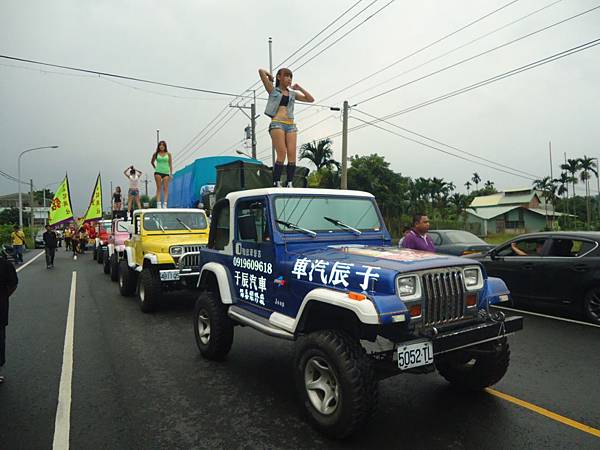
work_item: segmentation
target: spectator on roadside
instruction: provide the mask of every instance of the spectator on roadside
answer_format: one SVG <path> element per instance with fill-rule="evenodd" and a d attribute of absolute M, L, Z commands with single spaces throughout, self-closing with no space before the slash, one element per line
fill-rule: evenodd
<path fill-rule="evenodd" d="M 46 225 L 46 231 L 43 235 L 43 239 L 45 246 L 45 253 L 47 269 L 54 268 L 54 259 L 57 246 L 57 240 L 58 240 L 56 232 L 52 229 L 50 225 Z"/>
<path fill-rule="evenodd" d="M 413 215 L 412 229 L 407 232 L 403 240 L 402 245 L 403 248 L 425 251 L 431 252 L 435 252 L 435 246 L 431 238 L 427 235 L 430 225 L 427 215 L 421 213 Z"/>
<path fill-rule="evenodd" d="M 71 243 L 72 235 L 73 233 L 71 228 L 70 227 L 66 227 L 64 230 L 65 250 L 65 251 L 69 252 L 67 251 L 71 250 Z"/>
<path fill-rule="evenodd" d="M 9 302 L 9 298 L 17 288 L 18 280 L 16 271 L 13 265 L 7 261 L 6 255 L 2 249 L 2 254 L 0 254 L 0 368 L 4 366 L 5 362 L 6 327 L 8 324 Z M 0 385 L 5 381 L 5 377 L 0 374 Z"/>
<path fill-rule="evenodd" d="M 23 253 L 25 246 L 25 236 L 23 232 L 18 225 L 13 226 L 14 231 L 11 234 L 11 243 L 15 251 L 15 256 L 16 264 L 23 263 Z"/>

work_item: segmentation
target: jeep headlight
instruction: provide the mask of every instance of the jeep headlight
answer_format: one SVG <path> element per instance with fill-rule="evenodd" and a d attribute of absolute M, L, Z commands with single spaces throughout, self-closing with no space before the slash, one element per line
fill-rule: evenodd
<path fill-rule="evenodd" d="M 397 293 L 399 297 L 403 300 L 410 300 L 420 298 L 421 292 L 419 280 L 416 275 L 400 277 L 397 280 Z"/>
<path fill-rule="evenodd" d="M 467 290 L 477 290 L 483 288 L 483 277 L 480 268 L 476 267 L 468 268 L 463 270 L 464 282 Z"/>
<path fill-rule="evenodd" d="M 181 246 L 173 246 L 169 248 L 169 252 L 172 257 L 180 257 L 183 253 L 183 247 Z"/>

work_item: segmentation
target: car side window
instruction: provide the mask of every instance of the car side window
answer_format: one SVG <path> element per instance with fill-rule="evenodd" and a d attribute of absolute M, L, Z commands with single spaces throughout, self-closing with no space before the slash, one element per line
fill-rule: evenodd
<path fill-rule="evenodd" d="M 432 240 L 435 245 L 441 245 L 442 243 L 442 239 L 440 234 L 435 232 L 430 232 L 428 233 Z"/>
<path fill-rule="evenodd" d="M 528 238 L 512 242 L 502 247 L 496 254 L 501 257 L 514 256 L 541 256 L 547 239 L 541 238 Z"/>
<path fill-rule="evenodd" d="M 215 205 L 213 212 L 210 232 L 209 237 L 208 248 L 218 250 L 224 250 L 229 242 L 230 232 L 230 223 L 229 202 L 225 201 Z"/>
<path fill-rule="evenodd" d="M 243 201 L 238 204 L 236 210 L 236 239 L 243 241 L 259 243 L 270 241 L 270 234 L 268 224 L 266 203 L 261 199 L 252 199 L 254 200 Z"/>
<path fill-rule="evenodd" d="M 590 241 L 566 238 L 557 238 L 553 240 L 549 255 L 547 256 L 560 257 L 577 257 L 585 254 L 595 247 L 595 243 Z"/>

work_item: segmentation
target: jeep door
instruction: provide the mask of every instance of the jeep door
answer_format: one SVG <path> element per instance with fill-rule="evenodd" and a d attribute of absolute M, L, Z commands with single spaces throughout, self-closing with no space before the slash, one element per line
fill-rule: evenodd
<path fill-rule="evenodd" d="M 265 197 L 254 197 L 239 200 L 235 207 L 235 232 L 233 242 L 233 269 L 232 277 L 235 288 L 235 296 L 240 305 L 266 317 L 275 309 L 273 294 L 274 286 L 273 274 L 275 253 L 273 244 L 271 240 L 272 231 L 268 217 L 268 203 Z"/>

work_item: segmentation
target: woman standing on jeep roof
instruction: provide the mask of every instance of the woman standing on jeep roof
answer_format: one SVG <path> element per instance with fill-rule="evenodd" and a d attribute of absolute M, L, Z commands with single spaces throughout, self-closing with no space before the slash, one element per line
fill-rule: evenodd
<path fill-rule="evenodd" d="M 143 173 L 135 168 L 132 164 L 124 171 L 124 175 L 128 178 L 129 182 L 128 199 L 128 213 L 132 216 L 132 206 L 134 199 L 136 202 L 137 208 L 141 210 L 139 185 L 139 181 Z"/>
<path fill-rule="evenodd" d="M 297 84 L 292 84 L 292 73 L 290 69 L 280 68 L 277 73 L 275 78 L 267 71 L 259 68 L 259 74 L 262 82 L 269 95 L 265 111 L 266 115 L 272 118 L 269 129 L 273 145 L 276 151 L 276 159 L 273 169 L 273 186 L 281 186 L 281 175 L 286 157 L 288 162 L 286 170 L 287 186 L 291 188 L 296 166 L 297 127 L 294 122 L 294 104 L 296 100 L 310 103 L 314 102 L 313 96 Z M 275 80 L 275 86 L 272 85 Z"/>
<path fill-rule="evenodd" d="M 160 141 L 157 146 L 152 158 L 151 163 L 155 170 L 154 175 L 157 191 L 156 197 L 157 207 L 160 208 L 167 208 L 168 194 L 168 184 L 173 172 L 172 163 L 172 156 L 168 151 L 166 141 Z M 161 190 L 163 193 L 163 200 L 161 203 Z"/>

